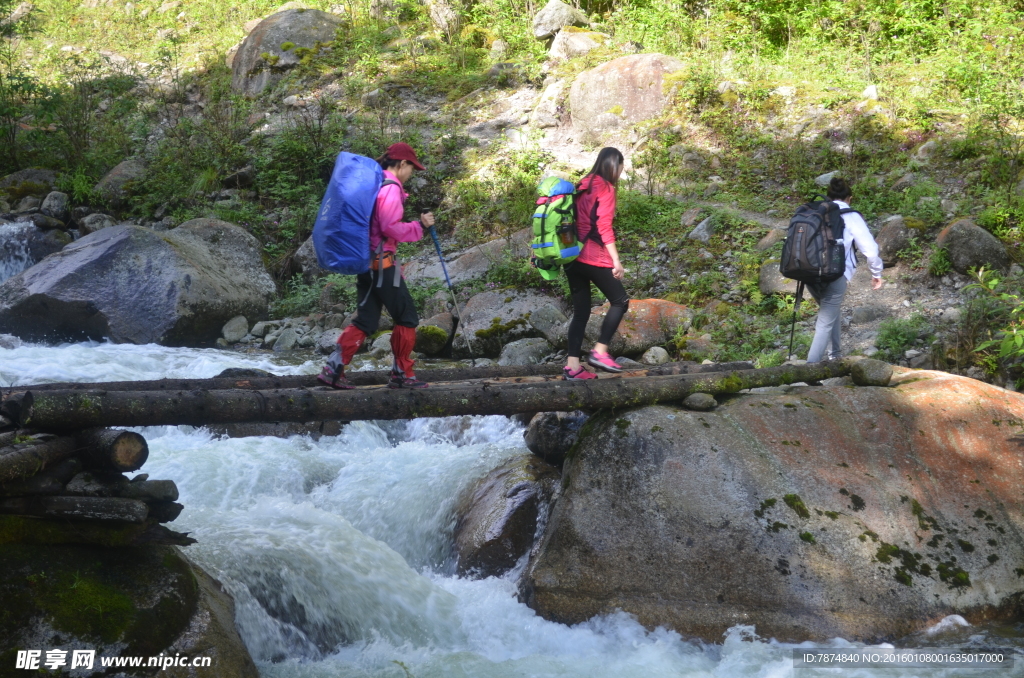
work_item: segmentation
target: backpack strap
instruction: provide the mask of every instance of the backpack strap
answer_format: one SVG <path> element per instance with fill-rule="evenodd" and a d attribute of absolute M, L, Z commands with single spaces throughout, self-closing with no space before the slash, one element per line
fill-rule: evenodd
<path fill-rule="evenodd" d="M 387 237 L 381 232 L 381 240 L 376 251 L 373 256 L 375 257 L 378 265 L 376 287 L 381 288 L 383 283 L 383 268 L 381 267 L 384 244 Z M 394 265 L 396 269 L 396 274 L 394 277 L 394 287 L 399 287 L 402 279 L 400 263 L 396 253 L 394 259 Z M 398 182 L 390 179 L 385 179 L 378 190 L 378 196 L 385 187 L 392 185 L 398 185 Z M 375 199 L 373 212 L 371 215 L 371 222 L 376 209 L 376 201 Z M 371 266 L 371 276 L 373 271 Z"/>

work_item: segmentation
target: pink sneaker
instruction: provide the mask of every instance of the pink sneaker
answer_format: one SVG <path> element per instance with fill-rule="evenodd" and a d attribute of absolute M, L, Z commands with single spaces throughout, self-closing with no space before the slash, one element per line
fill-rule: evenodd
<path fill-rule="evenodd" d="M 578 370 L 574 371 L 567 366 L 563 368 L 563 379 L 568 380 L 573 380 L 577 379 L 581 380 L 592 379 L 596 379 L 597 375 L 588 371 L 581 366 Z"/>
<path fill-rule="evenodd" d="M 607 353 L 599 353 L 591 351 L 588 358 L 589 364 L 609 372 L 618 373 L 623 371 L 621 366 Z"/>

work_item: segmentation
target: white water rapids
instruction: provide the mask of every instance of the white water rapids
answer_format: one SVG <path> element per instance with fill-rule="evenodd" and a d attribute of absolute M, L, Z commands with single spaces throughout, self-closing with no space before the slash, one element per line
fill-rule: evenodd
<path fill-rule="evenodd" d="M 32 225 L 24 223 L 0 223 L 0 283 L 30 267 L 33 263 L 29 249 L 26 243 L 27 234 Z"/>
<path fill-rule="evenodd" d="M 335 437 L 217 439 L 203 429 L 172 427 L 142 429 L 152 451 L 143 473 L 176 481 L 185 510 L 171 527 L 199 539 L 184 551 L 224 584 L 235 599 L 238 629 L 264 676 L 278 678 L 452 678 L 589 678 L 841 676 L 845 677 L 994 676 L 999 672 L 845 669 L 836 672 L 794 671 L 790 645 L 757 638 L 752 627 L 735 627 L 717 644 L 695 643 L 663 629 L 647 631 L 623 612 L 572 627 L 546 621 L 518 601 L 514 575 L 476 581 L 455 577 L 449 554 L 458 495 L 513 453 L 523 452 L 522 428 L 503 417 L 463 417 L 386 423 L 356 422 Z M 256 367 L 282 373 L 315 373 L 319 362 L 290 365 L 228 351 L 85 343 L 52 347 L 28 345 L 0 352 L 0 386 L 48 382 L 210 377 L 229 367 Z M 985 646 L 1008 640 L 977 628 L 945 623 L 919 645 Z M 857 646 L 838 638 L 828 644 L 837 648 Z M 1012 675 L 1024 675 L 1020 656 Z"/>

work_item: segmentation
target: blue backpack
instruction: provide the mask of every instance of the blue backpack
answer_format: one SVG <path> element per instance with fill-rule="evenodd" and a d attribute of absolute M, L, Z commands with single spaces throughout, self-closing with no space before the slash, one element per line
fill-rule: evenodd
<path fill-rule="evenodd" d="M 379 190 L 385 185 L 396 182 L 384 181 L 382 169 L 376 161 L 370 158 L 342 151 L 337 158 L 313 228 L 312 238 L 319 266 L 332 272 L 353 275 L 368 271 L 370 267 L 369 227 Z"/>

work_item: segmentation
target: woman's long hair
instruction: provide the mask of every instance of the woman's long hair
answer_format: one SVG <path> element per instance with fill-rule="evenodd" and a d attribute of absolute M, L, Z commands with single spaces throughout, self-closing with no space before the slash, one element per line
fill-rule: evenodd
<path fill-rule="evenodd" d="M 594 165 L 589 174 L 599 176 L 610 184 L 615 185 L 617 181 L 624 163 L 624 158 L 621 152 L 617 149 L 613 147 L 605 147 L 599 153 Z"/>

